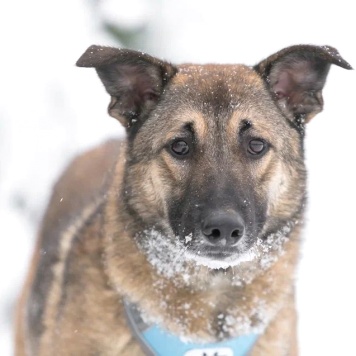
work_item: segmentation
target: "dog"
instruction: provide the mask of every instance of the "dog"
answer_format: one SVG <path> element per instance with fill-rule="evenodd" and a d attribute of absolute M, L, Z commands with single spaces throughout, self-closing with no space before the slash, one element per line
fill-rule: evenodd
<path fill-rule="evenodd" d="M 209 64 L 203 65 L 184 64 L 177 66 L 140 52 L 93 45 L 78 59 L 77 66 L 94 68 L 111 98 L 107 112 L 126 128 L 126 140 L 111 140 L 74 159 L 56 185 L 41 227 L 30 271 L 17 309 L 16 334 L 16 355 L 169 355 L 204 356 L 236 355 L 298 355 L 294 278 L 298 260 L 306 199 L 306 174 L 303 145 L 306 124 L 323 108 L 322 90 L 331 64 L 347 69 L 353 69 L 334 48 L 327 46 L 297 45 L 283 49 L 254 66 Z"/>

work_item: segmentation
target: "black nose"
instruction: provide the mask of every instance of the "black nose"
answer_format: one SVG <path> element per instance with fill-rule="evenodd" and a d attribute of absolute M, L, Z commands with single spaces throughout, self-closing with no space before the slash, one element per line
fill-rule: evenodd
<path fill-rule="evenodd" d="M 210 212 L 202 222 L 202 231 L 207 241 L 213 244 L 228 245 L 232 246 L 232 245 L 236 244 L 243 235 L 244 231 L 244 225 L 243 220 L 237 212 L 233 211 L 226 211 L 220 210 L 216 211 Z"/>

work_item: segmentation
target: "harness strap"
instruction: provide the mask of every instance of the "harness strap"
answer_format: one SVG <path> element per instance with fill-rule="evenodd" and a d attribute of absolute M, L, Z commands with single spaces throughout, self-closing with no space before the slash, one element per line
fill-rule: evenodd
<path fill-rule="evenodd" d="M 244 335 L 239 337 L 216 343 L 201 344 L 197 343 L 184 342 L 178 337 L 164 330 L 157 325 L 148 325 L 144 323 L 136 306 L 124 300 L 125 311 L 128 323 L 134 335 L 140 344 L 143 350 L 147 356 L 246 356 L 252 349 L 258 338 L 257 334 Z"/>

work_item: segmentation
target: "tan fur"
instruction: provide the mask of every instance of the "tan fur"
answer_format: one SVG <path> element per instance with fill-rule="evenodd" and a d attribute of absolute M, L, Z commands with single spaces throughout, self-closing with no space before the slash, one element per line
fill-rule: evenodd
<path fill-rule="evenodd" d="M 43 223 L 27 281 L 17 309 L 16 356 L 83 355 L 107 355 L 140 356 L 143 352 L 126 321 L 123 300 L 136 304 L 149 322 L 156 323 L 171 333 L 200 342 L 214 342 L 251 333 L 259 333 L 259 338 L 251 351 L 250 356 L 297 356 L 297 317 L 294 300 L 294 276 L 299 253 L 306 184 L 302 142 L 305 130 L 298 114 L 305 108 L 307 120 L 322 108 L 321 87 L 328 68 L 314 73 L 318 80 L 317 94 L 295 90 L 291 106 L 282 83 L 278 81 L 286 61 L 295 81 L 303 81 L 304 74 L 294 75 L 290 55 L 312 61 L 299 66 L 305 71 L 313 69 L 314 59 L 336 64 L 333 51 L 309 46 L 292 47 L 272 56 L 254 68 L 241 65 L 184 65 L 176 67 L 143 54 L 128 50 L 91 46 L 78 62 L 79 66 L 95 67 L 111 98 L 109 112 L 127 128 L 128 138 L 124 141 L 113 140 L 76 158 L 56 185 Z M 202 229 L 202 223 L 193 216 L 206 208 L 224 209 L 229 213 L 238 209 L 247 213 L 252 233 L 241 236 L 249 250 L 241 252 L 233 245 L 241 259 L 216 268 L 201 262 L 199 250 L 194 250 L 190 242 L 206 244 L 207 233 L 198 232 L 188 225 L 193 222 Z M 187 140 L 191 159 L 182 159 L 171 150 L 174 140 Z M 261 157 L 249 152 L 248 145 L 256 138 L 271 144 Z M 272 83 L 279 91 L 274 93 L 267 75 L 272 65 Z M 188 229 L 176 232 L 174 223 L 180 228 L 185 221 Z M 307 55 L 299 56 L 299 51 L 306 51 Z M 345 60 L 341 66 L 349 68 Z"/>
<path fill-rule="evenodd" d="M 134 356 L 143 354 L 126 325 L 121 302 L 115 289 L 111 287 L 110 276 L 126 294 L 132 296 L 132 301 L 144 301 L 145 307 L 160 316 L 159 302 L 163 296 L 169 296 L 169 301 L 177 305 L 172 312 L 175 319 L 186 318 L 186 311 L 181 306 L 185 303 L 191 303 L 193 310 L 199 311 L 196 318 L 187 318 L 184 326 L 188 331 L 210 339 L 212 335 L 206 334 L 206 319 L 213 323 L 218 314 L 216 308 L 210 306 L 210 302 L 221 301 L 219 312 L 233 303 L 237 293 L 245 296 L 244 305 L 245 312 L 254 307 L 256 296 L 263 296 L 271 303 L 278 305 L 291 304 L 294 299 L 293 282 L 290 278 L 298 255 L 298 241 L 290 241 L 287 251 L 267 273 L 242 289 L 238 288 L 231 289 L 229 283 L 217 281 L 217 288 L 213 288 L 209 293 L 197 290 L 193 294 L 179 290 L 168 280 L 162 281 L 162 289 L 157 291 L 154 285 L 161 277 L 157 275 L 139 251 L 129 236 L 121 235 L 120 251 L 112 251 L 110 230 L 103 242 L 100 214 L 81 232 L 80 239 L 71 246 L 73 264 L 70 268 L 72 274 L 80 276 L 80 280 L 92 282 L 84 285 L 71 285 L 67 291 L 67 298 L 72 301 L 61 312 L 58 320 L 58 302 L 63 275 L 59 273 L 53 285 L 50 298 L 46 307 L 45 322 L 47 331 L 42 338 L 36 355 L 78 355 L 98 352 L 102 355 L 125 354 Z M 252 355 L 277 355 L 285 338 L 281 330 L 289 331 L 295 328 L 295 311 L 293 306 L 282 308 L 274 322 L 270 324 L 264 337 L 261 337 Z M 70 230 L 83 228 L 85 209 L 77 223 L 70 226 Z M 116 219 L 112 206 L 108 203 L 106 212 L 108 221 Z M 115 200 L 120 184 L 120 178 L 109 195 L 109 199 Z M 15 355 L 25 355 L 21 345 L 26 336 L 22 336 Z M 203 267 L 195 279 L 203 281 L 207 274 Z M 68 230 L 63 233 L 63 241 L 74 236 L 73 232 Z M 120 177 L 123 168 L 120 162 L 117 167 L 116 177 Z M 102 262 L 102 242 L 107 251 L 106 258 Z M 65 241 L 61 249 L 63 254 L 69 252 Z M 81 156 L 81 160 L 95 156 L 95 151 L 89 155 Z M 179 330 L 176 325 L 169 325 L 169 320 L 167 325 L 173 331 Z M 102 263 L 106 266 L 109 279 L 105 276 Z M 110 267 L 110 259 L 114 255 L 116 262 Z M 108 329 L 115 331 L 111 336 L 107 334 Z M 293 342 L 295 335 L 287 337 Z M 233 272 L 230 273 L 229 279 L 233 277 Z M 134 278 L 130 275 L 135 271 Z M 86 210 L 92 210 L 90 206 Z M 116 281 L 119 276 L 120 282 Z"/>

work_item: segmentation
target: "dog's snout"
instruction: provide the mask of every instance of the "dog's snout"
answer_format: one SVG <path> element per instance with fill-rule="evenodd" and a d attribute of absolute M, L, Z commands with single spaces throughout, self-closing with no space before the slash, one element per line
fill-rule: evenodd
<path fill-rule="evenodd" d="M 226 211 L 217 211 L 213 212 L 210 212 L 207 216 L 202 222 L 202 231 L 207 241 L 215 245 L 217 244 L 222 245 L 226 244 L 231 246 L 236 244 L 240 239 L 243 235 L 244 231 L 244 225 L 243 220 L 240 215 L 236 212 Z"/>

